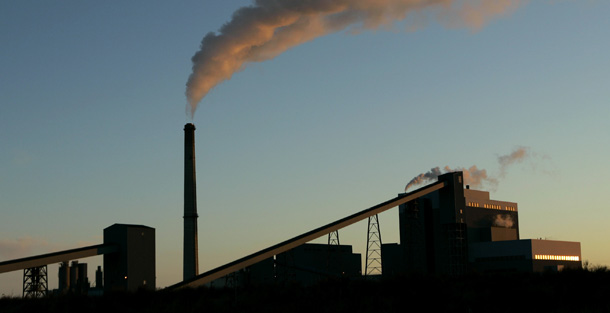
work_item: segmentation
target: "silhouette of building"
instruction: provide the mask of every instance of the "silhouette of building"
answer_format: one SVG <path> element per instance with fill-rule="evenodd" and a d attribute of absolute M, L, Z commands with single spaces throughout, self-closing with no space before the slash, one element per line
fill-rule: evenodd
<path fill-rule="evenodd" d="M 102 266 L 98 266 L 96 272 L 96 281 L 95 279 L 96 284 L 96 288 L 101 289 L 103 289 L 103 273 L 101 267 Z"/>
<path fill-rule="evenodd" d="M 297 282 L 304 285 L 310 285 L 323 280 L 332 279 L 342 277 L 358 277 L 362 275 L 362 265 L 361 254 L 352 253 L 352 246 L 348 245 L 313 244 L 309 243 L 297 247 L 286 252 L 276 255 L 276 277 L 279 282 Z"/>
<path fill-rule="evenodd" d="M 275 281 L 275 267 L 273 258 L 268 258 L 264 260 L 249 266 L 245 268 L 210 282 L 207 286 L 214 288 L 251 287 L 274 283 Z"/>
<path fill-rule="evenodd" d="M 298 284 L 306 286 L 325 280 L 345 277 L 349 278 L 360 277 L 362 273 L 361 255 L 352 253 L 352 246 L 346 245 L 335 245 L 306 243 L 290 250 L 247 267 L 243 269 L 210 282 L 208 286 L 216 288 L 254 286 L 273 283 L 284 284 Z"/>
<path fill-rule="evenodd" d="M 155 290 L 156 286 L 155 233 L 155 229 L 150 227 L 139 225 L 115 224 L 104 229 L 104 243 L 117 246 L 118 251 L 115 253 L 104 254 L 104 291 L 135 291 L 139 289 Z"/>
<path fill-rule="evenodd" d="M 72 261 L 71 264 L 66 261 L 61 263 L 58 272 L 58 292 L 63 293 L 87 294 L 90 287 L 90 283 L 88 278 L 87 269 L 87 263 L 80 263 L 77 261 Z"/>
<path fill-rule="evenodd" d="M 382 244 L 383 273 L 387 276 L 414 273 L 446 275 L 459 275 L 472 271 L 482 272 L 497 271 L 530 271 L 556 270 L 581 267 L 580 243 L 576 242 L 538 240 L 519 240 L 518 204 L 514 202 L 491 200 L 488 191 L 471 190 L 468 185 L 464 189 L 462 172 L 455 172 L 438 176 L 438 180 L 446 183 L 446 187 L 399 206 L 400 244 Z"/>

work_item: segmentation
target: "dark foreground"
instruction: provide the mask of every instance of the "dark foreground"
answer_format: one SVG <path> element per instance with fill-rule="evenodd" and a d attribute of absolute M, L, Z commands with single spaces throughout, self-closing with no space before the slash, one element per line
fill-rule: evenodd
<path fill-rule="evenodd" d="M 254 288 L 223 290 L 213 290 L 205 288 L 170 291 L 166 290 L 148 291 L 126 294 L 118 293 L 95 297 L 69 295 L 37 299 L 0 298 L 0 313 L 23 312 L 178 312 L 182 313 L 195 312 L 610 312 L 610 271 L 604 268 L 595 270 L 582 270 L 540 274 L 511 274 L 463 277 L 459 278 L 406 277 L 377 281 L 351 281 L 343 280 L 329 281 L 308 287 L 294 286 L 261 286 Z"/>

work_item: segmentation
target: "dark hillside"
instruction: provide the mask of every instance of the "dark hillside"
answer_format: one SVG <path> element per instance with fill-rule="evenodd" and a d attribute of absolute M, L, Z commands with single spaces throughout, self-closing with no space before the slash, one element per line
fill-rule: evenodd
<path fill-rule="evenodd" d="M 593 270 L 579 270 L 539 274 L 501 274 L 455 278 L 447 278 L 412 276 L 379 281 L 349 281 L 345 280 L 329 281 L 308 287 L 296 286 L 264 286 L 253 288 L 226 290 L 214 290 L 203 288 L 174 291 L 140 292 L 128 294 L 109 294 L 99 297 L 73 296 L 68 295 L 41 299 L 22 299 L 6 298 L 0 299 L 0 313 L 41 312 L 178 312 L 182 313 L 199 312 L 413 312 L 610 312 L 610 271 L 604 268 Z"/>

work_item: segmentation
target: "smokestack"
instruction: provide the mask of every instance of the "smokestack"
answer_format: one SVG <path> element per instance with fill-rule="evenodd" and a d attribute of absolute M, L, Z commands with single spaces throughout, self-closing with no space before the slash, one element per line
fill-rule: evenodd
<path fill-rule="evenodd" d="M 198 273 L 198 249 L 197 220 L 198 216 L 197 212 L 196 189 L 195 156 L 195 126 L 191 123 L 187 123 L 184 128 L 185 133 L 184 192 L 184 238 L 183 261 L 183 281 L 195 277 Z"/>

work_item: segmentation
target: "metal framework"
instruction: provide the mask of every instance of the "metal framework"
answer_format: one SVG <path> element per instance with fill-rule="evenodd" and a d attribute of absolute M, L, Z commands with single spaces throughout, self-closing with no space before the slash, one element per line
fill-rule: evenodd
<path fill-rule="evenodd" d="M 339 236 L 338 230 L 331 232 L 328 235 L 328 244 L 329 246 L 334 245 L 340 245 Z"/>
<path fill-rule="evenodd" d="M 24 269 L 23 284 L 23 298 L 40 298 L 46 296 L 48 292 L 48 284 L 47 265 L 42 266 L 29 268 Z"/>
<path fill-rule="evenodd" d="M 382 269 L 381 246 L 382 244 L 380 227 L 379 226 L 378 215 L 370 216 L 368 220 L 367 243 L 366 264 L 365 276 L 375 275 L 382 275 Z"/>
<path fill-rule="evenodd" d="M 331 268 L 333 263 L 337 263 L 338 266 L 340 266 L 341 256 L 339 252 L 339 249 L 333 249 L 333 246 L 338 246 L 340 245 L 338 229 L 329 233 L 328 236 L 327 254 L 326 267 L 327 272 L 331 272 Z M 334 258 L 338 258 L 336 262 L 332 262 Z"/>
<path fill-rule="evenodd" d="M 36 298 L 45 296 L 48 292 L 48 285 L 47 264 L 62 262 L 69 260 L 84 258 L 109 253 L 114 253 L 118 251 L 118 246 L 111 244 L 100 244 L 91 246 L 51 253 L 1 262 L 0 263 L 0 273 L 9 272 L 24 269 L 23 282 L 23 292 L 22 296 L 25 298 Z"/>
<path fill-rule="evenodd" d="M 6 261 L 0 263 L 0 273 L 45 266 L 48 264 L 59 263 L 68 260 L 72 260 L 105 254 L 118 252 L 118 246 L 113 244 L 101 244 L 91 246 L 57 252 L 41 255 Z"/>

